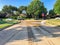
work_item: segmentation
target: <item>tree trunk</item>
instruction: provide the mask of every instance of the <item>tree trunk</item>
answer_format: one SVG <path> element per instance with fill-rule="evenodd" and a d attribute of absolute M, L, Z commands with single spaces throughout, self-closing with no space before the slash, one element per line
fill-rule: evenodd
<path fill-rule="evenodd" d="M 32 14 L 32 18 L 34 18 L 34 14 Z"/>

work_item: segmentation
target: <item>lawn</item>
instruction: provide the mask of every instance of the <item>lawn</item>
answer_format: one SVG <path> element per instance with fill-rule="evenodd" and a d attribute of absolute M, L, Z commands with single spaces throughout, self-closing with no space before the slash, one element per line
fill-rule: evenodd
<path fill-rule="evenodd" d="M 51 25 L 60 26 L 60 20 L 56 19 L 50 19 L 46 21 L 46 25 Z"/>
<path fill-rule="evenodd" d="M 10 26 L 14 24 L 18 23 L 18 20 L 6 21 L 5 19 L 2 21 L 0 21 L 0 29 L 3 28 Z"/>

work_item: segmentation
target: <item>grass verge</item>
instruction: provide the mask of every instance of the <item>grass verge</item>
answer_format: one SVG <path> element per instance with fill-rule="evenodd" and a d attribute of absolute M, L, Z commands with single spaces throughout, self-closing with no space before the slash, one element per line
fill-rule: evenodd
<path fill-rule="evenodd" d="M 54 19 L 50 19 L 46 21 L 46 25 L 51 25 L 60 26 L 60 20 Z"/>
<path fill-rule="evenodd" d="M 18 20 L 14 20 L 10 21 L 2 20 L 4 21 L 0 21 L 0 29 L 7 27 L 8 27 L 17 23 L 19 23 L 19 21 Z"/>

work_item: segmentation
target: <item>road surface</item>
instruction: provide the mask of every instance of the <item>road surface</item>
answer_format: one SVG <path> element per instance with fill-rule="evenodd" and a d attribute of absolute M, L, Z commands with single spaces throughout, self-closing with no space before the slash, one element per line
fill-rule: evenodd
<path fill-rule="evenodd" d="M 34 26 L 36 25 L 40 23 L 41 22 L 36 21 L 38 22 L 26 21 L 22 21 L 22 23 L 18 24 L 15 25 L 5 29 L 1 31 L 0 32 L 0 45 L 60 45 L 60 38 L 59 35 L 60 37 L 59 33 L 60 34 L 59 30 L 60 31 L 59 29 L 56 29 L 51 27 L 41 26 L 42 27 L 38 26 Z M 57 34 L 58 36 L 56 36 Z"/>

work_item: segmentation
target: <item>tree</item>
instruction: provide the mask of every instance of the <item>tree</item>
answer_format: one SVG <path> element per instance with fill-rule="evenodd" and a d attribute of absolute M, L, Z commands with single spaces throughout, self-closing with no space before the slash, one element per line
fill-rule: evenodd
<path fill-rule="evenodd" d="M 20 14 L 20 12 L 19 11 L 15 11 L 14 14 L 15 16 L 19 16 Z"/>
<path fill-rule="evenodd" d="M 6 18 L 6 13 L 5 13 L 1 11 L 0 12 L 0 20 L 1 22 L 3 18 Z"/>
<path fill-rule="evenodd" d="M 43 3 L 39 0 L 33 0 L 27 8 L 27 12 L 30 16 L 31 13 L 32 17 L 35 17 L 36 19 L 37 16 L 41 16 L 42 12 L 46 13 L 47 12 L 46 8 L 45 8 Z"/>
<path fill-rule="evenodd" d="M 54 6 L 54 9 L 55 13 L 60 14 L 60 0 L 57 0 Z"/>
<path fill-rule="evenodd" d="M 51 17 L 55 16 L 55 13 L 53 9 L 49 11 L 50 18 Z"/>
<path fill-rule="evenodd" d="M 25 6 L 20 6 L 18 10 L 19 10 L 20 13 L 22 13 L 22 11 L 26 11 L 27 9 L 27 7 Z"/>
<path fill-rule="evenodd" d="M 5 5 L 2 10 L 3 12 L 8 13 L 6 14 L 10 16 L 13 15 L 14 11 L 17 11 L 17 7 L 9 5 Z"/>

